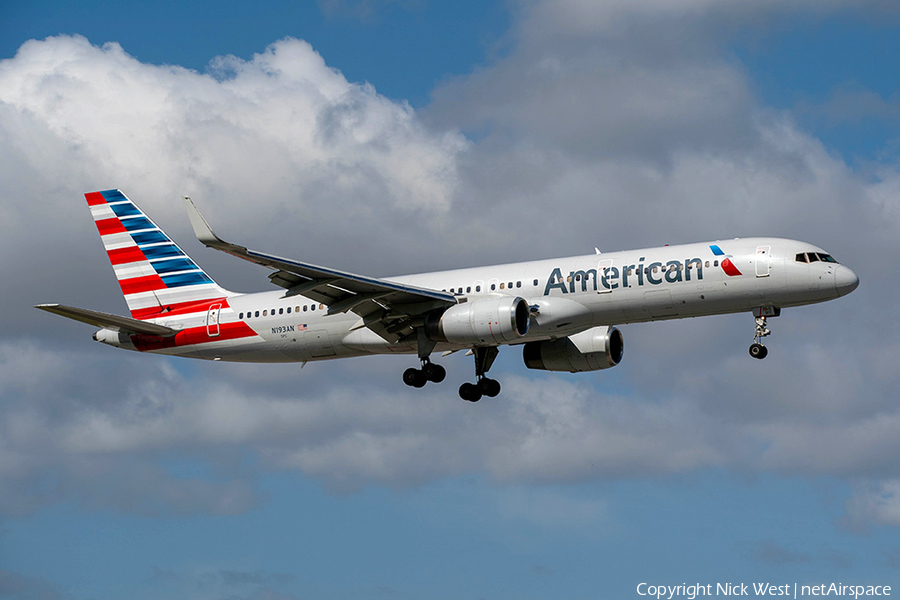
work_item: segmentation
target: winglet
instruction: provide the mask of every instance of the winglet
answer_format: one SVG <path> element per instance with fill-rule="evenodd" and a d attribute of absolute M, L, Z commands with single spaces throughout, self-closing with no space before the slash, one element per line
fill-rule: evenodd
<path fill-rule="evenodd" d="M 225 242 L 215 234 L 203 216 L 196 207 L 190 197 L 183 196 L 184 203 L 192 226 L 195 234 L 199 241 L 207 246 L 212 247 L 233 246 Z"/>

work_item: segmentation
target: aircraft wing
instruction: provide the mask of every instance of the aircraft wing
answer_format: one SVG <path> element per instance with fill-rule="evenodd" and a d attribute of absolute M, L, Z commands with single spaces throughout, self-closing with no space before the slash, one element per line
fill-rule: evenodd
<path fill-rule="evenodd" d="M 458 303 L 452 294 L 436 290 L 405 285 L 301 262 L 266 254 L 224 241 L 216 235 L 189 197 L 183 196 L 184 201 L 193 229 L 199 241 L 205 245 L 274 270 L 269 279 L 275 284 L 286 289 L 286 297 L 302 295 L 327 305 L 329 314 L 351 311 L 360 316 L 362 323 L 389 341 L 400 339 L 402 330 L 416 326 L 415 319 L 434 309 L 450 307 Z"/>
<path fill-rule="evenodd" d="M 88 324 L 103 328 L 130 333 L 167 337 L 174 336 L 178 330 L 165 326 L 102 312 L 56 304 L 38 304 L 36 308 Z"/>

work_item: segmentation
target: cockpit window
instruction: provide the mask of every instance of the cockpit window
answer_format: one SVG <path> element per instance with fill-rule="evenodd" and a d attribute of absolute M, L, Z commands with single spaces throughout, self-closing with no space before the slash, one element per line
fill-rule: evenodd
<path fill-rule="evenodd" d="M 798 253 L 795 258 L 796 262 L 810 263 L 817 262 L 824 262 L 837 264 L 837 261 L 831 256 L 824 253 L 809 252 L 807 253 Z"/>

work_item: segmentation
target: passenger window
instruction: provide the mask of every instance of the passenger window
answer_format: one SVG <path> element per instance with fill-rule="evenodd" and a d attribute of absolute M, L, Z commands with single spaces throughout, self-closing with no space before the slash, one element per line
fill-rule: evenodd
<path fill-rule="evenodd" d="M 319 309 L 321 310 L 324 309 L 324 304 L 320 303 L 319 305 Z"/>
<path fill-rule="evenodd" d="M 290 314 L 292 309 L 290 308 L 292 307 L 287 307 L 287 313 Z"/>
<path fill-rule="evenodd" d="M 255 311 L 255 315 L 253 316 L 258 317 L 260 316 L 260 315 L 259 311 Z"/>
<path fill-rule="evenodd" d="M 269 311 L 265 310 L 263 312 L 263 316 L 267 316 L 267 312 Z"/>
<path fill-rule="evenodd" d="M 522 283 L 521 281 L 517 281 L 516 284 L 516 288 L 520 288 L 522 287 Z"/>
<path fill-rule="evenodd" d="M 314 311 L 316 310 L 316 306 L 314 305 L 315 304 L 311 305 L 311 310 Z"/>
<path fill-rule="evenodd" d="M 710 267 L 710 263 L 707 259 L 707 261 L 705 261 L 705 267 L 708 268 Z"/>
<path fill-rule="evenodd" d="M 284 310 L 283 308 L 279 308 L 279 315 L 280 315 L 284 314 Z"/>
<path fill-rule="evenodd" d="M 539 285 L 538 280 L 539 279 L 534 279 L 533 282 L 533 286 L 537 287 Z"/>
<path fill-rule="evenodd" d="M 466 293 L 471 293 L 471 286 L 467 286 L 466 289 Z"/>
<path fill-rule="evenodd" d="M 240 313 L 239 314 L 239 319 L 243 319 L 243 312 L 242 312 Z"/>
<path fill-rule="evenodd" d="M 307 312 L 308 308 L 308 305 L 303 305 L 303 312 Z"/>
<path fill-rule="evenodd" d="M 658 272 L 658 267 L 656 266 L 654 266 L 652 270 L 654 274 Z"/>
<path fill-rule="evenodd" d="M 481 292 L 481 287 L 480 285 L 475 287 L 476 291 L 477 292 Z"/>
<path fill-rule="evenodd" d="M 510 281 L 507 286 L 509 288 L 507 289 L 512 289 L 513 285 L 512 281 L 511 283 Z"/>
<path fill-rule="evenodd" d="M 496 288 L 496 284 L 491 284 L 491 289 L 493 292 Z"/>
<path fill-rule="evenodd" d="M 714 266 L 717 267 L 719 266 L 719 261 L 717 260 L 714 261 Z"/>

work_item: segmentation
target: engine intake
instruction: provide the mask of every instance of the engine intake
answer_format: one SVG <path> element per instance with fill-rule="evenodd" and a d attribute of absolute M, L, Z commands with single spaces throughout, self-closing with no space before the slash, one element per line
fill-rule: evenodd
<path fill-rule="evenodd" d="M 441 313 L 439 317 L 432 317 L 426 323 L 426 335 L 430 340 L 464 344 L 485 344 L 492 345 L 516 341 L 528 332 L 530 317 L 529 306 L 522 297 L 502 297 L 476 300 L 454 306 Z"/>
<path fill-rule="evenodd" d="M 600 326 L 564 338 L 526 343 L 523 350 L 523 358 L 526 366 L 531 369 L 554 371 L 581 372 L 601 370 L 615 366 L 622 360 L 624 346 L 623 337 L 620 331 L 614 327 Z"/>

